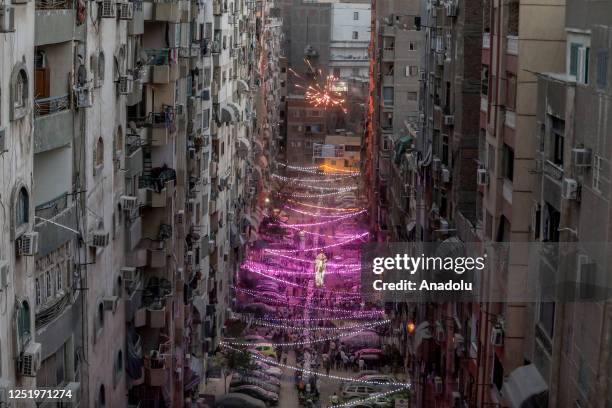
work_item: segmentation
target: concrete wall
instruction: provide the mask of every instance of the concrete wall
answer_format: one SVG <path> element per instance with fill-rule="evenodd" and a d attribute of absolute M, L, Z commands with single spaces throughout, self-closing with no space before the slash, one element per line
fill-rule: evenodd
<path fill-rule="evenodd" d="M 70 146 L 52 150 L 36 155 L 36 159 L 34 163 L 34 179 L 38 181 L 34 184 L 34 204 L 38 205 L 56 198 L 62 194 L 72 190 L 72 177 L 73 171 L 72 152 L 72 148 Z"/>

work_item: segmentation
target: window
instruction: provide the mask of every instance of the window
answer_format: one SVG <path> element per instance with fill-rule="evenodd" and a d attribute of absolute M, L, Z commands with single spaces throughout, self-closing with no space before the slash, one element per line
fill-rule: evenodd
<path fill-rule="evenodd" d="M 555 117 L 551 117 L 551 134 L 552 138 L 551 149 L 551 154 L 550 158 L 553 162 L 555 164 L 559 166 L 563 166 L 564 158 L 564 120 Z"/>
<path fill-rule="evenodd" d="M 16 205 L 16 217 L 15 221 L 17 227 L 19 227 L 29 223 L 29 196 L 27 190 L 23 186 L 19 191 L 19 193 Z"/>
<path fill-rule="evenodd" d="M 598 155 L 594 155 L 593 161 L 592 178 L 592 183 L 593 189 L 597 192 L 601 193 L 601 174 L 602 170 L 603 158 Z"/>
<path fill-rule="evenodd" d="M 516 76 L 510 72 L 506 72 L 507 91 L 506 94 L 506 107 L 514 111 L 516 106 L 516 91 L 517 83 Z"/>
<path fill-rule="evenodd" d="M 23 108 L 27 101 L 27 77 L 25 71 L 22 70 L 17 77 L 15 85 L 15 91 L 14 108 Z"/>
<path fill-rule="evenodd" d="M 607 86 L 608 57 L 608 51 L 604 49 L 599 51 L 597 55 L 597 83 L 598 87 L 603 88 Z"/>
<path fill-rule="evenodd" d="M 104 407 L 106 403 L 105 400 L 105 388 L 103 384 L 101 384 L 99 389 L 97 401 L 98 402 L 97 406 L 101 408 L 102 407 Z"/>
<path fill-rule="evenodd" d="M 406 66 L 406 69 L 405 74 L 407 77 L 410 76 L 414 76 L 418 75 L 419 70 L 418 66 Z"/>
<path fill-rule="evenodd" d="M 115 149 L 118 153 L 119 152 L 123 151 L 124 140 L 122 128 L 123 127 L 119 126 L 117 131 L 115 143 Z"/>
<path fill-rule="evenodd" d="M 357 31 L 353 31 L 352 34 L 352 38 L 353 40 L 357 40 L 359 37 L 359 33 Z"/>
<path fill-rule="evenodd" d="M 45 294 L 46 298 L 49 298 L 53 296 L 53 281 L 51 277 L 51 272 L 47 271 L 45 274 L 46 289 L 46 293 Z"/>
<path fill-rule="evenodd" d="M 102 84 L 105 78 L 105 57 L 104 52 L 100 52 L 99 54 L 97 63 L 98 65 L 97 69 L 98 73 L 98 80 L 100 84 Z"/>
<path fill-rule="evenodd" d="M 122 372 L 123 370 L 123 354 L 122 350 L 119 350 L 117 356 L 116 365 L 116 369 L 118 373 Z"/>
<path fill-rule="evenodd" d="M 353 15 L 353 20 L 359 20 L 359 12 L 354 12 Z"/>
<path fill-rule="evenodd" d="M 104 162 L 104 145 L 103 138 L 99 137 L 97 142 L 94 156 L 95 158 L 95 167 L 99 167 L 103 166 Z"/>
<path fill-rule="evenodd" d="M 392 87 L 383 87 L 383 97 L 384 105 L 393 105 L 394 97 L 394 88 Z"/>
<path fill-rule="evenodd" d="M 410 51 L 414 51 L 417 50 L 417 44 L 414 42 L 409 42 L 408 47 L 408 48 Z"/>
<path fill-rule="evenodd" d="M 408 91 L 406 95 L 407 95 L 407 100 L 410 101 L 416 101 L 417 99 L 417 92 L 412 92 Z"/>
<path fill-rule="evenodd" d="M 578 70 L 579 49 L 581 48 L 581 44 L 577 43 L 571 43 L 570 48 L 570 57 L 569 74 L 572 76 L 577 76 Z"/>
<path fill-rule="evenodd" d="M 488 96 L 488 87 L 489 71 L 489 67 L 486 65 L 482 65 L 481 76 L 481 94 L 486 96 L 487 94 Z"/>
<path fill-rule="evenodd" d="M 103 328 L 104 324 L 104 307 L 102 302 L 98 304 L 96 320 L 97 327 L 97 331 L 101 330 Z"/>
<path fill-rule="evenodd" d="M 30 308 L 28 302 L 24 300 L 21 304 L 19 308 L 18 315 L 18 328 L 19 340 L 22 346 L 26 345 L 30 341 L 31 337 L 31 313 Z"/>
<path fill-rule="evenodd" d="M 11 75 L 10 98 L 10 105 L 11 120 L 16 120 L 24 117 L 27 113 L 27 109 L 29 94 L 29 82 L 27 74 L 27 68 L 23 62 L 19 62 L 14 68 Z"/>
<path fill-rule="evenodd" d="M 39 278 L 38 277 L 35 281 L 35 298 L 36 306 L 40 306 L 42 303 L 42 297 Z"/>
<path fill-rule="evenodd" d="M 56 273 L 56 289 L 57 291 L 61 291 L 63 288 L 63 281 L 62 270 L 61 268 L 57 268 Z"/>
<path fill-rule="evenodd" d="M 509 145 L 504 144 L 503 159 L 504 170 L 503 173 L 504 178 L 509 179 L 507 180 L 513 181 L 514 159 L 514 153 L 513 149 L 508 146 Z"/>

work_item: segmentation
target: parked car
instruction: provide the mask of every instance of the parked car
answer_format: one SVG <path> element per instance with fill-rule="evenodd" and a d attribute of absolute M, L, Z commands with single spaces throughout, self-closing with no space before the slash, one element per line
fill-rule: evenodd
<path fill-rule="evenodd" d="M 347 399 L 351 399 L 356 397 L 363 398 L 375 393 L 378 391 L 376 387 L 372 385 L 363 384 L 359 383 L 349 383 L 344 386 L 341 394 L 343 398 Z"/>
<path fill-rule="evenodd" d="M 266 390 L 258 386 L 252 385 L 243 385 L 235 387 L 230 387 L 229 392 L 242 393 L 274 405 L 278 404 L 278 394 Z"/>
<path fill-rule="evenodd" d="M 269 358 L 276 359 L 277 355 L 273 345 L 269 343 L 259 343 L 250 347 L 260 352 L 264 356 Z"/>
<path fill-rule="evenodd" d="M 252 370 L 254 371 L 249 371 L 241 374 L 244 376 L 251 376 L 274 385 L 280 386 L 280 380 L 274 376 L 272 376 L 263 372 L 259 370 Z"/>
<path fill-rule="evenodd" d="M 282 375 L 282 371 L 281 369 L 277 367 L 273 367 L 263 362 L 259 361 L 256 360 L 255 363 L 263 372 L 269 375 L 271 375 L 278 378 Z"/>
<path fill-rule="evenodd" d="M 280 391 L 280 386 L 258 378 L 250 376 L 244 376 L 237 374 L 233 374 L 231 381 L 230 386 L 234 387 L 244 385 L 255 385 L 260 387 L 268 391 L 273 392 L 278 394 Z"/>
<path fill-rule="evenodd" d="M 266 404 L 262 401 L 258 399 L 254 398 L 242 393 L 230 393 L 225 395 L 215 396 L 215 408 L 266 408 Z"/>

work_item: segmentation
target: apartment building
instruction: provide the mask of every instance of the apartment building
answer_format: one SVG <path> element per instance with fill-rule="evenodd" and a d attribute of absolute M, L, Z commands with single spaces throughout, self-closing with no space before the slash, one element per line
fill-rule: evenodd
<path fill-rule="evenodd" d="M 32 113 L 34 105 L 34 57 L 31 51 L 34 43 L 34 33 L 31 29 L 34 23 L 34 4 L 30 2 L 0 6 L 0 50 L 2 57 L 0 62 L 0 171 L 2 182 L 0 186 L 0 202 L 2 209 L 0 220 L 0 296 L 4 306 L 0 326 L 4 334 L 0 339 L 0 365 L 2 386 L 32 388 L 36 383 L 36 373 L 29 370 L 29 362 L 40 358 L 41 346 L 35 331 L 34 258 L 37 236 L 34 228 L 35 220 L 33 198 L 33 156 L 35 145 L 31 142 L 34 128 Z"/>
<path fill-rule="evenodd" d="M 378 239 L 386 241 L 391 222 L 389 211 L 391 196 L 388 188 L 392 170 L 392 150 L 394 145 L 407 136 L 409 127 L 418 125 L 420 83 L 422 68 L 421 47 L 423 47 L 424 32 L 416 29 L 415 17 L 421 15 L 421 5 L 419 1 L 397 2 L 386 0 L 376 0 L 372 5 L 370 56 L 370 93 L 368 111 L 367 135 L 365 145 L 366 153 L 372 159 L 366 163 L 366 175 L 370 189 L 368 193 L 372 220 L 372 227 L 377 230 Z"/>
<path fill-rule="evenodd" d="M 313 144 L 313 150 L 312 154 L 313 160 L 313 164 L 318 165 L 324 165 L 330 168 L 338 169 L 342 171 L 356 171 L 360 168 L 361 154 L 361 136 L 350 132 L 338 133 L 340 134 L 327 135 L 323 143 L 317 143 Z"/>
<path fill-rule="evenodd" d="M 370 36 L 369 31 L 371 23 L 371 5 L 366 2 L 360 2 L 347 3 L 341 2 L 331 4 L 331 18 L 329 52 L 329 71 L 336 77 L 342 79 L 352 79 L 367 82 L 369 71 L 369 62 L 368 49 Z"/>
<path fill-rule="evenodd" d="M 566 4 L 565 27 L 565 61 L 560 70 L 538 75 L 536 126 L 531 130 L 535 141 L 534 180 L 532 208 L 532 240 L 548 242 L 553 249 L 546 258 L 546 265 L 555 276 L 563 271 L 565 242 L 577 246 L 579 254 L 570 268 L 570 279 L 581 284 L 584 289 L 567 302 L 540 302 L 527 309 L 532 329 L 526 340 L 525 353 L 547 386 L 549 406 L 592 406 L 609 404 L 612 400 L 609 366 L 609 311 L 596 288 L 606 286 L 609 258 L 605 246 L 589 243 L 609 241 L 610 209 L 609 201 L 610 173 L 609 126 L 605 118 L 611 115 L 605 102 L 610 96 L 610 67 L 608 61 L 612 47 L 610 42 L 612 9 L 609 5 L 570 0 Z"/>
<path fill-rule="evenodd" d="M 479 181 L 482 198 L 482 234 L 484 242 L 526 242 L 533 239 L 534 224 L 532 214 L 534 195 L 536 138 L 521 137 L 533 133 L 537 126 L 537 95 L 538 89 L 537 72 L 562 72 L 565 65 L 565 36 L 564 23 L 566 10 L 564 2 L 552 4 L 512 2 L 502 5 L 484 2 L 483 44 L 482 61 L 482 92 L 480 126 L 480 160 Z M 495 278 L 506 282 L 501 284 L 505 303 L 485 304 L 480 312 L 481 335 L 480 340 L 484 360 L 480 365 L 482 383 L 490 378 L 493 387 L 479 391 L 477 397 L 479 402 L 502 402 L 502 394 L 505 402 L 530 397 L 515 395 L 517 377 L 532 376 L 535 384 L 539 374 L 528 362 L 533 362 L 531 339 L 537 331 L 532 323 L 534 319 L 525 304 L 514 302 L 520 289 L 509 283 L 522 281 L 525 271 L 523 260 L 510 253 L 506 268 Z M 489 337 L 495 325 L 503 330 L 503 345 L 491 344 Z M 546 304 L 540 309 L 543 315 L 548 315 L 549 309 Z M 494 290 L 491 285 L 482 289 L 488 291 Z"/>
<path fill-rule="evenodd" d="M 257 124 L 253 89 L 262 89 L 273 95 L 261 106 L 269 115 L 271 140 L 278 139 L 279 126 L 280 72 L 257 78 L 258 65 L 246 62 L 267 59 L 272 67 L 278 64 L 281 20 L 271 21 L 272 3 L 261 5 L 245 2 L 117 2 L 110 0 L 97 3 L 29 1 L 1 7 L 2 83 L 0 122 L 0 155 L 11 160 L 3 160 L 1 200 L 6 214 L 2 219 L 1 292 L 10 307 L 0 323 L 16 337 L 0 341 L 2 387 L 68 387 L 85 406 L 181 406 L 199 401 L 199 390 L 210 357 L 215 351 L 229 311 L 233 270 L 241 260 L 253 192 L 250 185 L 266 171 L 252 172 L 253 140 L 265 134 Z M 269 143 L 267 153 L 276 151 L 276 143 Z"/>

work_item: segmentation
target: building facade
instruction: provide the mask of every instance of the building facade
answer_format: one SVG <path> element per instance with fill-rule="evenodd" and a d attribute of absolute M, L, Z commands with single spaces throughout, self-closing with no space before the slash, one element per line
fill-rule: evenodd
<path fill-rule="evenodd" d="M 365 2 L 348 3 L 340 2 L 331 4 L 331 16 L 329 54 L 329 70 L 336 78 L 345 79 L 352 79 L 367 82 L 369 71 L 369 59 L 368 55 L 369 35 L 371 20 L 371 5 Z"/>

